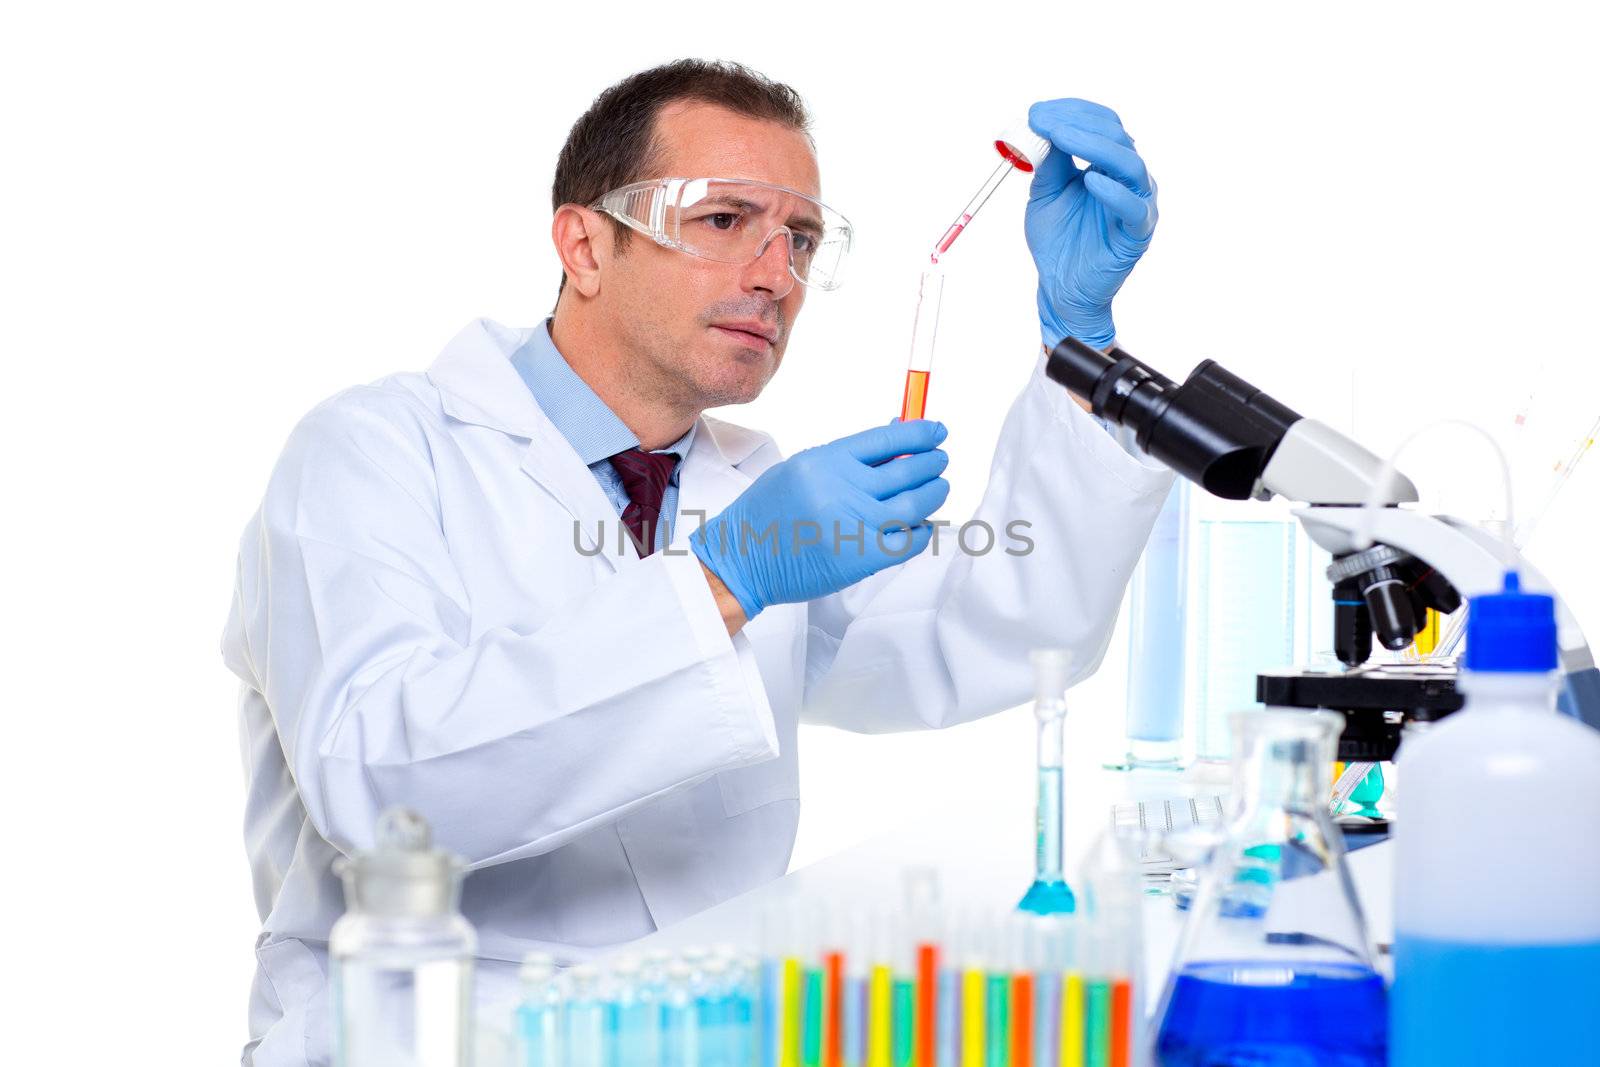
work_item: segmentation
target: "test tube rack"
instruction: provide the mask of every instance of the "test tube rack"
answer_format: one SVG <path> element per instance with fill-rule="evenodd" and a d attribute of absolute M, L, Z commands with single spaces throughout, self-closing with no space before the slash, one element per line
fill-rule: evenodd
<path fill-rule="evenodd" d="M 1138 1061 L 1138 930 L 1127 916 L 997 914 L 908 915 L 790 907 L 765 916 L 760 947 L 723 946 L 613 959 L 561 970 L 546 960 L 530 960 L 516 1023 L 525 1067 L 1044 1067 L 1129 1067 Z"/>

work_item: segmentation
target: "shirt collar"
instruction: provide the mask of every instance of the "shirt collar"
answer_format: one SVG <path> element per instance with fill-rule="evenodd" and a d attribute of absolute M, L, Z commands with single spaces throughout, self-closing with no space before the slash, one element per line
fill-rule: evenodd
<path fill-rule="evenodd" d="M 620 452 L 640 446 L 637 437 L 571 367 L 555 346 L 547 320 L 531 331 L 527 340 L 510 357 L 512 365 L 527 386 L 540 407 L 586 465 L 593 466 Z M 698 424 L 698 419 L 685 435 L 659 452 L 674 452 L 682 461 L 693 442 Z"/>

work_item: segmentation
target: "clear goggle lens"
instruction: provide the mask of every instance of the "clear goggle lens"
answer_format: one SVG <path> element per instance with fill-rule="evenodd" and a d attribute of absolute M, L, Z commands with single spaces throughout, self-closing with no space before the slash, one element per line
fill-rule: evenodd
<path fill-rule="evenodd" d="M 669 178 L 631 184 L 606 193 L 593 207 L 662 244 L 717 263 L 746 264 L 763 254 L 774 240 L 787 241 L 791 274 L 802 284 L 821 289 L 838 288 L 842 265 L 851 246 L 852 228 L 844 217 L 815 199 L 791 189 L 760 182 L 710 178 Z"/>

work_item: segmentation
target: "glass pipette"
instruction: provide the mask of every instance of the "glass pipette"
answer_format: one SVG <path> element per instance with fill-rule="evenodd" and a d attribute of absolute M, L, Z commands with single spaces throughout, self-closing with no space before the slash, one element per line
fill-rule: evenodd
<path fill-rule="evenodd" d="M 936 243 L 930 255 L 930 269 L 923 273 L 920 283 L 911 354 L 903 397 L 901 421 L 924 418 L 942 291 L 941 260 L 1013 169 L 1031 173 L 1050 150 L 1049 142 L 1030 131 L 1023 133 L 1009 133 L 993 142 L 1002 160 Z"/>
<path fill-rule="evenodd" d="M 1002 159 L 999 165 L 984 183 L 955 220 L 937 242 L 930 256 L 931 262 L 936 265 L 954 242 L 971 222 L 977 213 L 990 198 L 1008 174 L 1018 168 L 1013 160 L 1008 157 Z"/>

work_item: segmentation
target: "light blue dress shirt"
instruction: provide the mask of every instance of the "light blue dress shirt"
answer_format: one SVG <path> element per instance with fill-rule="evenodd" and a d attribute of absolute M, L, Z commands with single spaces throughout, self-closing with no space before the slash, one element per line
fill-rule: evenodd
<path fill-rule="evenodd" d="M 547 319 L 511 357 L 512 365 L 529 388 L 536 402 L 586 465 L 620 517 L 630 501 L 620 477 L 610 461 L 611 456 L 639 445 L 638 439 L 565 360 L 553 342 Z M 655 534 L 657 551 L 667 546 L 670 532 L 676 527 L 679 469 L 675 469 L 663 496 L 660 514 L 666 521 L 658 525 Z M 682 438 L 657 453 L 675 453 L 680 461 L 687 455 L 697 430 L 694 425 Z"/>

